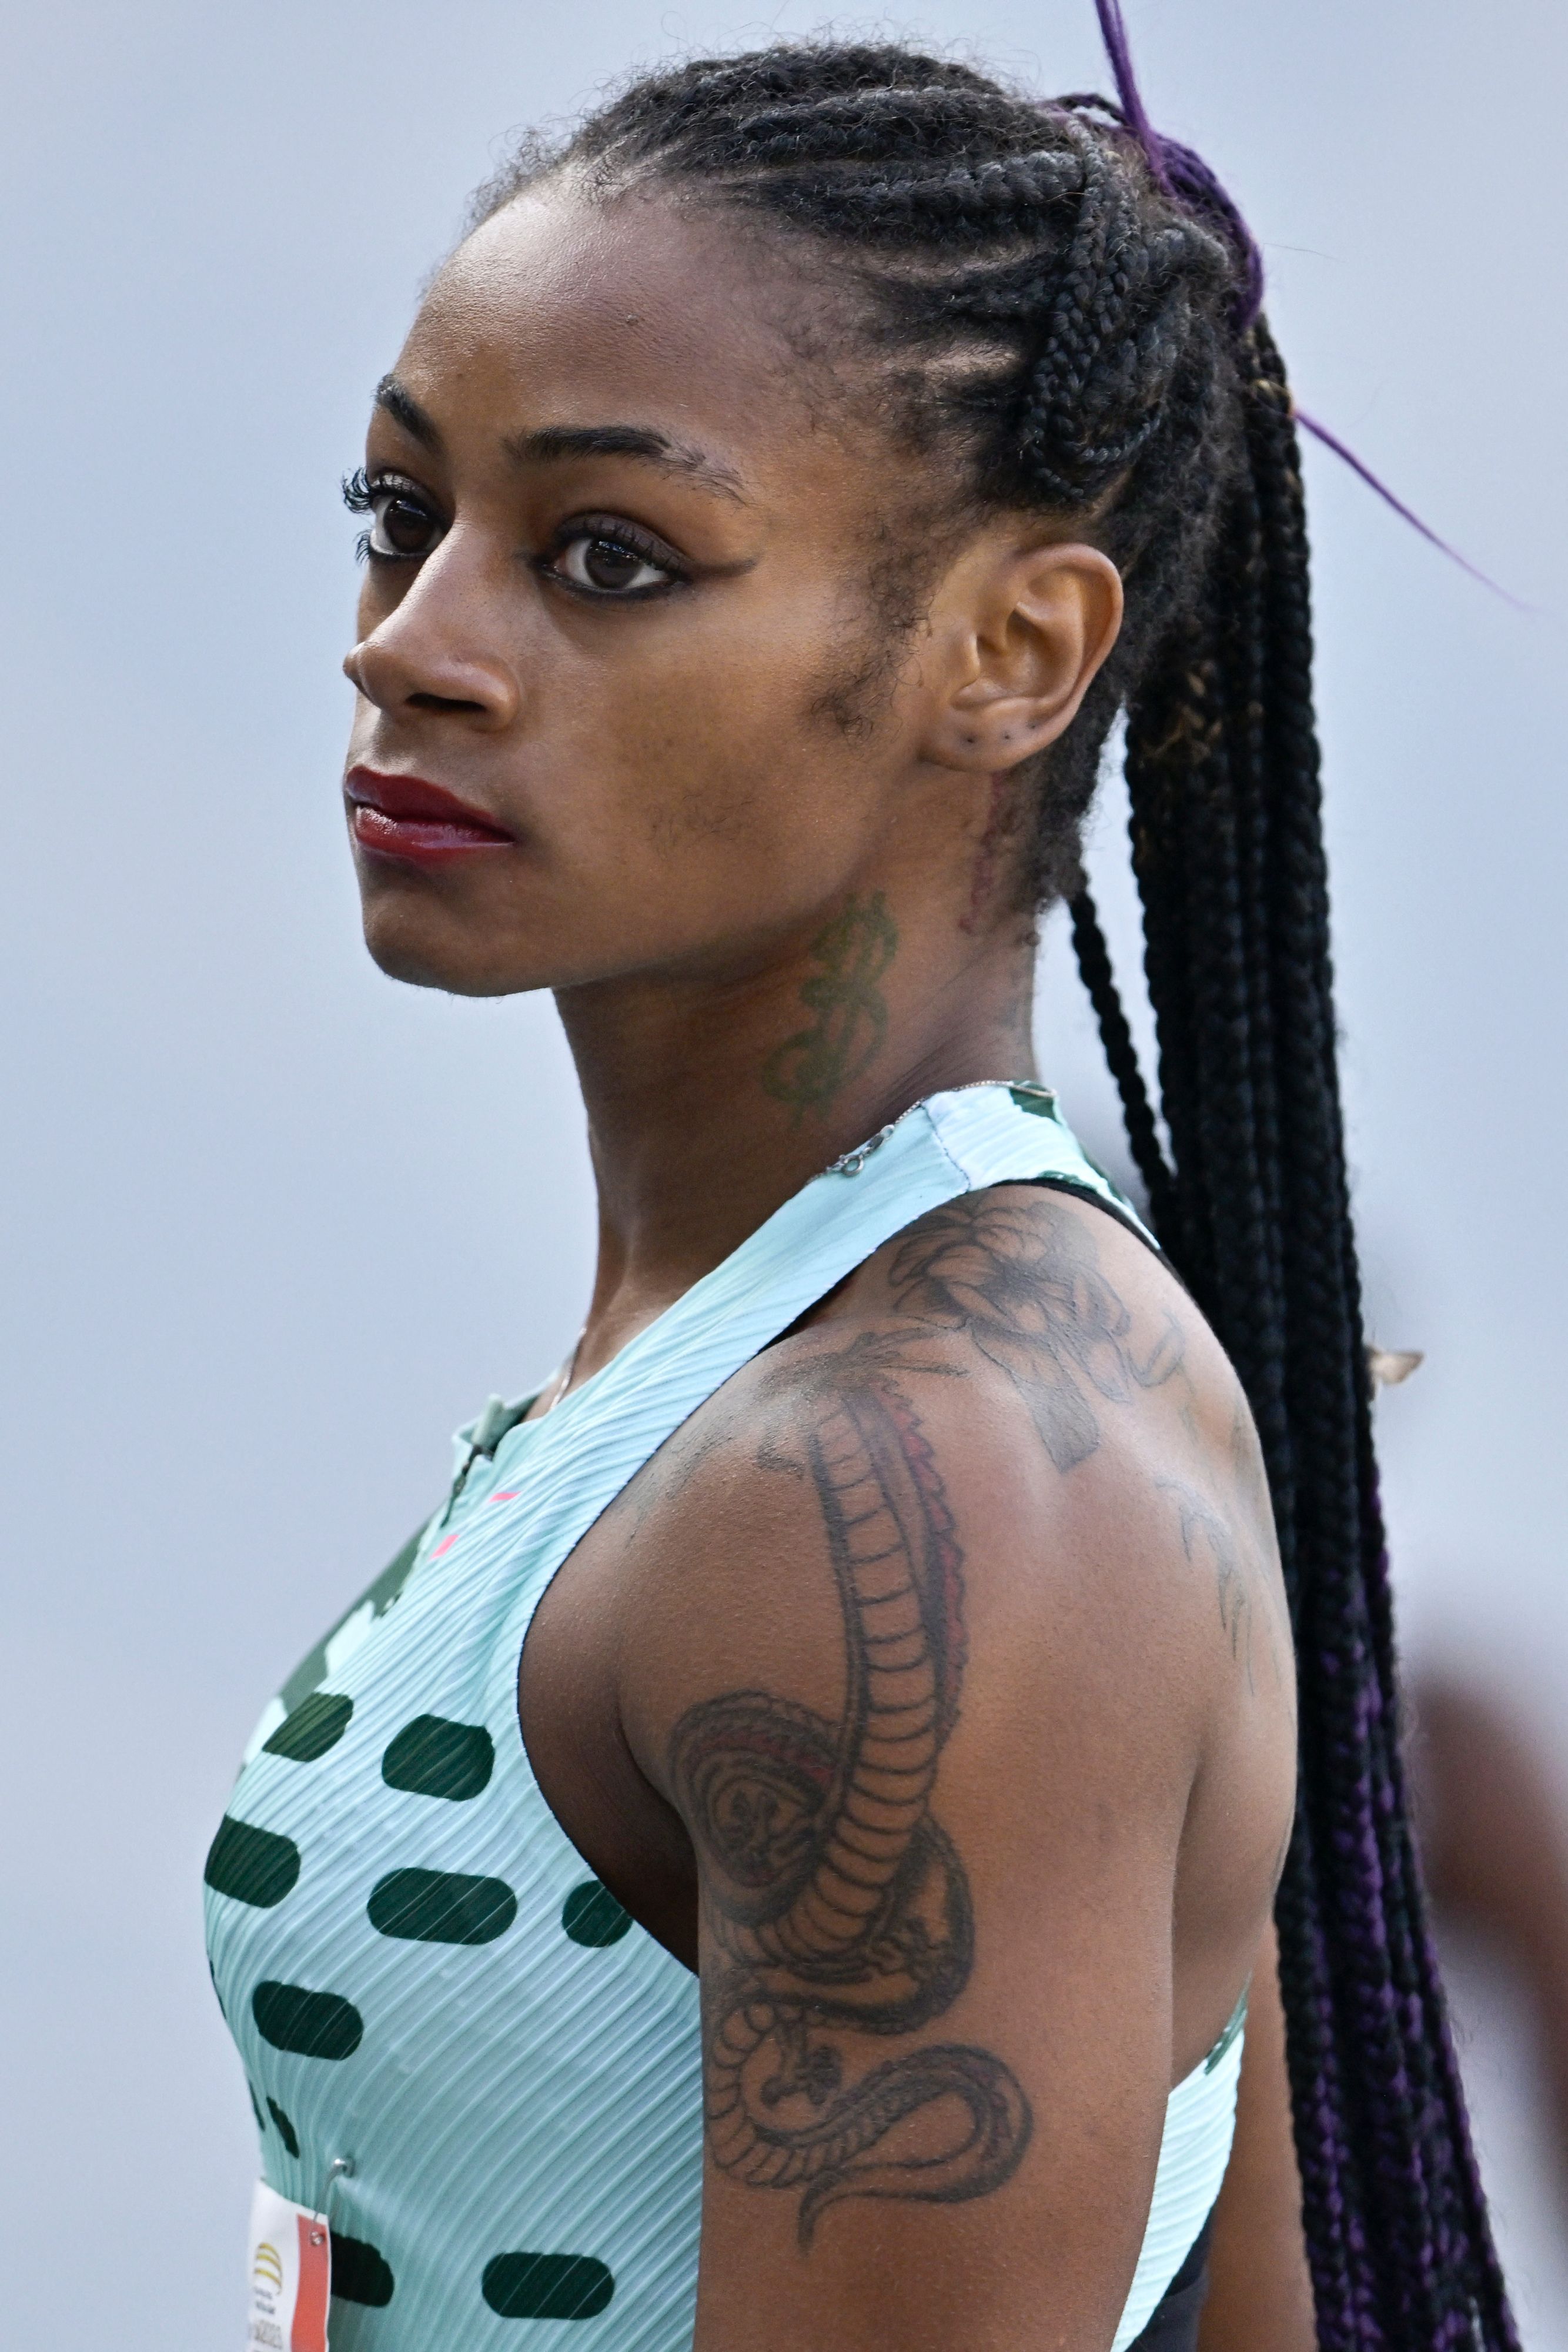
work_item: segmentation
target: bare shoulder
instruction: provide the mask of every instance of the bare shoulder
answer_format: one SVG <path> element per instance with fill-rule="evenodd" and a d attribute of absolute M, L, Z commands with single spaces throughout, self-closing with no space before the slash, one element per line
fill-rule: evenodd
<path fill-rule="evenodd" d="M 1039 1442 L 1059 1475 L 1126 1435 L 1127 1411 L 1152 1398 L 1166 1409 L 1142 1417 L 1144 1428 L 1169 1423 L 1200 1445 L 1218 1436 L 1233 1449 L 1242 1402 L 1229 1366 L 1178 1281 L 1140 1237 L 1110 1213 L 1061 1188 L 1016 1183 L 963 1195 L 922 1217 L 862 1267 L 846 1307 L 864 1313 L 881 1309 L 908 1326 L 958 1335 L 1026 1399 Z"/>
<path fill-rule="evenodd" d="M 689 1836 L 698 1885 L 707 2152 L 699 2341 L 756 2340 L 757 2278 L 779 2290 L 779 2346 L 802 2341 L 800 2250 L 828 2241 L 818 2278 L 880 2312 L 874 2341 L 1017 2340 L 1043 2309 L 1075 2340 L 1110 2336 L 1142 2231 L 1169 2087 L 1213 2046 L 1251 1967 L 1291 1805 L 1288 1645 L 1249 1431 L 1221 1351 L 1159 1260 L 1092 1205 L 1009 1187 L 925 1215 L 692 1418 L 594 1534 L 617 1554 L 618 1718 L 637 1767 Z M 867 2196 L 880 2200 L 874 2235 L 828 2215 Z"/>
<path fill-rule="evenodd" d="M 1226 2014 L 1228 1955 L 1260 1927 L 1294 1785 L 1293 1675 L 1289 1626 L 1255 1435 L 1231 1368 L 1182 1286 L 1138 1237 L 1094 1205 L 1045 1188 L 1009 1185 L 946 1204 L 900 1234 L 810 1319 L 710 1400 L 627 1493 L 601 1538 L 621 1550 L 619 1716 L 639 1769 L 685 1823 L 697 1861 L 726 1866 L 725 1835 L 815 1837 L 810 1792 L 846 1771 L 852 1746 L 920 1684 L 926 1796 L 1008 1879 L 1008 1902 L 1026 1911 L 1118 1871 L 1166 1891 L 1145 1925 L 1169 1946 L 1173 1876 L 1180 1952 L 1199 1958 L 1177 2047 L 1201 2046 L 1210 2008 Z M 736 1760 L 793 1759 L 763 1804 Z"/>
<path fill-rule="evenodd" d="M 701 1593 L 706 1643 L 738 1615 L 751 1642 L 779 1615 L 785 1642 L 837 1641 L 841 1594 L 817 1576 L 782 1577 L 780 1564 L 797 1545 L 817 1559 L 838 1525 L 831 1463 L 869 1448 L 905 1536 L 934 1560 L 958 1553 L 967 1608 L 1092 1708 L 1107 1671 L 1129 1689 L 1147 1667 L 1166 1695 L 1207 1706 L 1218 1675 L 1275 1692 L 1289 1677 L 1288 1636 L 1265 1482 L 1253 1427 L 1234 1374 L 1204 1320 L 1170 1271 L 1134 1233 L 1096 1206 L 1052 1188 L 1010 1184 L 959 1198 L 923 1216 L 880 1251 L 796 1332 L 765 1353 L 698 1412 L 628 1490 L 614 1517 L 636 1551 L 652 1659 L 690 1620 L 666 1587 L 673 1578 L 688 1606 Z"/>
<path fill-rule="evenodd" d="M 1009 1184 L 961 1197 L 924 1217 L 863 1268 L 851 1311 L 881 1313 L 909 1330 L 947 1334 L 992 1392 L 1009 1391 L 1030 1424 L 1041 1523 L 1088 1543 L 1105 1596 L 1119 1611 L 1144 1589 L 1149 1559 L 1174 1553 L 1211 1571 L 1209 1592 L 1178 1574 L 1155 1576 L 1147 1596 L 1155 1611 L 1180 1615 L 1197 1600 L 1254 1688 L 1262 1670 L 1272 1686 L 1288 1678 L 1286 1616 L 1262 1459 L 1249 1413 L 1234 1371 L 1197 1308 L 1170 1269 L 1130 1227 L 1098 1206 L 1055 1187 Z"/>
<path fill-rule="evenodd" d="M 1248 1976 L 1291 1800 L 1287 1646 L 1269 1584 L 1274 1571 L 1229 1369 L 1176 1284 L 1137 1240 L 1078 1202 L 1011 1187 L 924 1217 L 695 1416 L 594 1533 L 616 1594 L 619 1720 L 632 1758 L 688 1837 L 698 1880 L 707 2149 L 700 2340 L 735 2340 L 766 2273 L 787 2316 L 801 2250 L 826 2235 L 837 2293 L 886 2300 L 886 2254 L 908 2287 L 881 2314 L 875 2341 L 960 2340 L 977 2294 L 988 2316 L 976 2340 L 1010 2340 L 1040 2308 L 1108 2336 L 1137 2249 L 1170 2083 L 1212 2046 Z M 877 2199 L 875 2231 L 827 2214 Z"/>

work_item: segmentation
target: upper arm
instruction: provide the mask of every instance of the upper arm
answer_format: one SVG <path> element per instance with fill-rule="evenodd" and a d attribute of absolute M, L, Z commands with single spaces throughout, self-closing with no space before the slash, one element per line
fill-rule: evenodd
<path fill-rule="evenodd" d="M 1275 1933 L 1271 1923 L 1263 1939 L 1250 1990 L 1232 2152 L 1215 2212 L 1209 2259 L 1209 2287 L 1200 2326 L 1199 2352 L 1315 2352 L 1317 2338 L 1312 2291 L 1302 2231 L 1301 2182 L 1295 2156 Z"/>
<path fill-rule="evenodd" d="M 1172 1879 L 1200 1746 L 1201 1612 L 1171 1608 L 1155 1482 L 1108 1528 L 1092 1489 L 1062 1479 L 1012 1385 L 948 1345 L 861 1332 L 845 1347 L 791 1343 L 786 1361 L 754 1373 L 727 1442 L 711 1445 L 638 1538 L 654 1566 L 629 1633 L 625 1725 L 639 1762 L 685 1822 L 699 1868 L 706 2159 L 697 2347 L 714 2352 L 1109 2344 L 1140 2242 L 1170 2080 Z M 1158 1704 L 1147 1659 L 1159 1651 Z"/>

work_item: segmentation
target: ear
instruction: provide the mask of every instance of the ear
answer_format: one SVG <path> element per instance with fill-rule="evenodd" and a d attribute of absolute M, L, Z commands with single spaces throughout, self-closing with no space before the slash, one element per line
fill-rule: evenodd
<path fill-rule="evenodd" d="M 932 697 L 923 755 L 936 764 L 966 772 L 1002 773 L 1059 739 L 1076 716 L 1089 685 L 1115 642 L 1123 616 L 1123 588 L 1117 568 L 1103 551 L 1083 543 L 1018 545 L 1016 528 L 1006 544 L 982 541 L 961 555 L 938 590 L 931 610 L 931 635 L 941 658 L 923 664 Z"/>

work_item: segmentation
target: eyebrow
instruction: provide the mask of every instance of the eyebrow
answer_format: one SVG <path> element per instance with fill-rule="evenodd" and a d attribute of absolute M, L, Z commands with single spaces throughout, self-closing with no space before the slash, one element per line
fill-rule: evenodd
<path fill-rule="evenodd" d="M 654 464 L 740 503 L 747 502 L 740 478 L 733 470 L 693 444 L 680 443 L 656 429 L 622 423 L 591 426 L 547 426 L 505 439 L 503 446 L 517 463 L 549 464 L 587 457 L 629 457 Z M 443 440 L 435 423 L 395 375 L 388 373 L 377 385 L 373 402 L 424 448 L 439 453 Z"/>
<path fill-rule="evenodd" d="M 628 457 L 649 462 L 741 503 L 747 502 L 740 478 L 730 468 L 695 446 L 677 442 L 656 429 L 622 424 L 590 426 L 548 426 L 508 438 L 504 446 L 518 463 L 549 463 L 587 457 Z"/>
<path fill-rule="evenodd" d="M 389 414 L 400 426 L 426 449 L 438 452 L 442 446 L 441 436 L 434 421 L 393 374 L 388 373 L 378 383 L 374 395 L 374 405 Z"/>

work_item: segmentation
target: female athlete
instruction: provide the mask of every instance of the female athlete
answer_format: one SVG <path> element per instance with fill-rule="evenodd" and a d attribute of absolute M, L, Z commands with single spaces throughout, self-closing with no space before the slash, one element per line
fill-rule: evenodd
<path fill-rule="evenodd" d="M 1470 2159 L 1401 1804 L 1387 1603 L 1338 1102 L 1296 427 L 1249 238 L 1198 159 L 1152 133 L 1119 54 L 1122 101 L 1036 99 L 904 47 L 823 44 L 656 73 L 487 187 L 382 383 L 350 502 L 367 518 L 345 804 L 371 954 L 389 974 L 463 995 L 553 990 L 582 1082 L 600 1201 L 599 1268 L 580 1341 L 555 1378 L 469 1426 L 442 1507 L 268 1709 L 207 1865 L 214 1978 L 249 2074 L 265 2151 L 252 2340 L 433 2352 L 576 2342 L 609 2352 L 1092 2352 L 1504 2347 L 1512 2337 Z M 1064 896 L 1126 1107 L 1146 1223 L 1081 1153 L 1033 1053 L 1030 1013 L 1040 914 Z M 1159 1127 L 1137 1070 L 1080 868 L 1080 829 L 1120 713 L 1160 1053 Z"/>

